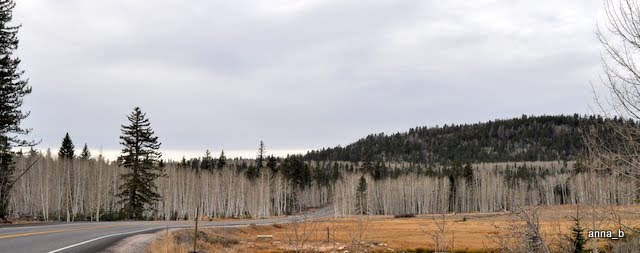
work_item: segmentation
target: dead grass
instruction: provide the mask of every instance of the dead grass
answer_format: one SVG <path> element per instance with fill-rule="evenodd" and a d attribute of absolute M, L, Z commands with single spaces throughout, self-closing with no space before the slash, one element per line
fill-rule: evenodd
<path fill-rule="evenodd" d="M 198 249 L 210 252 L 283 252 L 296 250 L 296 243 L 293 239 L 293 224 L 281 224 L 269 226 L 252 226 L 239 228 L 203 229 L 199 245 L 203 246 Z M 437 231 L 434 215 L 419 215 L 413 218 L 395 218 L 391 216 L 373 216 L 369 219 L 363 245 L 368 251 L 385 252 L 424 249 L 428 250 L 434 248 L 432 236 L 422 231 Z M 500 246 L 491 238 L 509 232 L 504 230 L 514 223 L 513 215 L 506 213 L 492 213 L 448 214 L 444 217 L 448 231 L 447 240 L 456 252 L 479 252 L 496 251 Z M 305 251 L 331 252 L 349 250 L 352 242 L 349 232 L 353 230 L 357 221 L 353 218 L 338 218 L 322 221 L 309 221 L 309 240 L 305 245 Z M 567 243 L 566 239 L 570 234 L 570 227 L 574 224 L 572 218 L 575 214 L 575 206 L 555 206 L 551 207 L 540 207 L 540 220 L 542 233 L 546 241 L 554 251 L 562 251 L 561 247 Z M 187 252 L 191 247 L 192 234 L 184 230 L 166 236 L 162 239 L 155 242 L 149 247 L 149 252 Z M 617 207 L 619 216 L 599 220 L 599 229 L 618 229 L 617 220 L 637 228 L 640 227 L 640 206 Z M 582 224 L 587 230 L 591 227 L 587 211 L 582 209 Z M 256 242 L 256 236 L 265 235 L 273 235 L 273 242 Z M 601 248 L 610 242 L 604 239 L 597 242 Z M 596 210 L 602 215 L 609 209 Z M 326 237 L 329 230 L 329 238 Z"/>

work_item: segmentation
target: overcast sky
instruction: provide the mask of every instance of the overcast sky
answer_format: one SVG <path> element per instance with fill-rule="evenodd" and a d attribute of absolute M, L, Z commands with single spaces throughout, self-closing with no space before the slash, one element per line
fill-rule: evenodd
<path fill-rule="evenodd" d="M 500 1 L 364 1 L 324 0 L 304 1 L 106 0 L 18 0 L 14 20 L 21 24 L 19 55 L 34 92 L 24 100 L 32 114 L 22 125 L 35 129 L 29 138 L 43 141 L 39 148 L 58 148 L 65 132 L 69 132 L 78 149 L 86 142 L 92 149 L 117 150 L 121 125 L 134 106 L 140 106 L 147 114 L 169 157 L 203 153 L 205 149 L 253 155 L 260 140 L 264 140 L 269 151 L 279 153 L 347 144 L 371 133 L 405 131 L 414 126 L 433 126 L 448 123 L 471 123 L 530 114 L 588 113 L 592 97 L 589 81 L 596 81 L 600 72 L 600 47 L 594 34 L 597 18 L 601 11 L 601 1 L 510 0 Z"/>

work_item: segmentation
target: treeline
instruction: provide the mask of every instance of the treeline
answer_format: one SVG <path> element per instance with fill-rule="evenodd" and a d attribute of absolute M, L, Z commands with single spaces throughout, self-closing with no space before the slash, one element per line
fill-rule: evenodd
<path fill-rule="evenodd" d="M 623 174 L 610 173 L 612 171 L 587 169 L 578 163 L 559 161 L 555 162 L 532 162 L 481 164 L 473 164 L 468 171 L 464 167 L 456 169 L 450 167 L 436 168 L 434 173 L 415 174 L 411 173 L 376 181 L 370 174 L 354 173 L 345 173 L 343 178 L 337 182 L 333 188 L 333 203 L 337 215 L 356 214 L 361 204 L 357 204 L 358 188 L 361 175 L 365 176 L 367 184 L 367 199 L 365 204 L 371 214 L 383 214 L 387 215 L 436 213 L 445 212 L 479 212 L 510 211 L 520 205 L 552 205 L 575 204 L 619 205 L 634 204 L 638 197 L 635 180 Z"/>
<path fill-rule="evenodd" d="M 45 220 L 185 219 L 193 217 L 196 210 L 209 217 L 265 217 L 295 213 L 308 208 L 333 204 L 337 215 L 361 213 L 386 214 L 493 211 L 510 210 L 517 204 L 548 205 L 581 203 L 589 201 L 599 204 L 630 204 L 639 197 L 633 181 L 625 174 L 591 168 L 568 160 L 577 158 L 582 148 L 580 133 L 583 129 L 608 137 L 610 124 L 629 124 L 636 127 L 634 122 L 596 117 L 583 118 L 576 115 L 572 117 L 555 116 L 518 119 L 467 126 L 416 129 L 404 134 L 371 136 L 347 147 L 354 149 L 362 145 L 361 156 L 343 160 L 308 160 L 320 152 L 283 157 L 267 156 L 264 143 L 260 142 L 256 159 L 228 159 L 223 152 L 216 158 L 207 150 L 203 157 L 186 159 L 177 162 L 161 160 L 154 140 L 148 143 L 156 148 L 143 153 L 124 155 L 114 162 L 105 161 L 101 156 L 93 158 L 86 145 L 80 155 L 76 157 L 73 143 L 67 133 L 55 159 L 49 150 L 43 154 L 32 150 L 26 153 L 18 152 L 14 160 L 17 173 L 23 175 L 16 183 L 11 195 L 10 210 L 15 215 Z M 434 163 L 389 158 L 388 154 L 411 154 L 412 150 L 384 150 L 394 146 L 377 144 L 396 139 L 416 142 L 430 140 L 444 150 L 434 150 L 425 157 L 439 157 Z M 141 134 L 125 132 L 138 126 L 149 126 L 137 107 L 130 117 L 132 127 L 124 126 L 121 140 L 139 144 L 133 138 Z M 520 155 L 534 152 L 539 154 L 555 155 L 566 160 L 526 162 Z M 487 145 L 485 156 L 457 147 L 454 143 L 477 147 Z M 496 159 L 523 159 L 519 162 L 486 163 L 475 160 L 491 155 Z M 145 201 L 136 203 L 125 200 L 142 198 L 130 194 L 141 191 L 150 192 Z M 145 165 L 149 173 L 132 167 Z M 614 144 L 618 141 L 612 136 L 606 139 Z M 495 135 L 482 133 L 482 129 L 490 132 L 495 130 Z M 126 146 L 125 150 L 142 150 Z M 155 139 L 149 127 L 148 135 Z M 142 186 L 139 181 L 149 182 Z M 464 140 L 456 143 L 455 138 Z"/>
<path fill-rule="evenodd" d="M 250 176 L 248 168 L 257 168 L 256 160 L 225 159 L 221 161 L 224 165 L 207 170 L 186 168 L 183 162 L 162 162 L 163 175 L 155 180 L 158 195 L 161 197 L 144 211 L 143 219 L 189 219 L 193 217 L 198 205 L 202 216 L 215 217 L 252 217 L 256 218 L 290 214 L 295 213 L 307 208 L 323 206 L 331 201 L 330 186 L 313 179 L 314 170 L 300 159 L 295 157 L 280 159 L 276 168 L 259 167 L 255 176 Z M 33 167 L 16 183 L 11 199 L 11 213 L 20 217 L 51 221 L 119 220 L 127 218 L 123 210 L 125 204 L 118 195 L 125 180 L 122 175 L 130 171 L 114 162 L 105 161 L 102 156 L 92 157 L 81 156 L 68 159 L 54 158 L 49 150 L 43 154 L 33 151 L 17 155 L 15 167 L 24 172 L 33 163 Z"/>
<path fill-rule="evenodd" d="M 617 124 L 630 123 L 619 118 L 610 119 L 599 116 L 580 116 L 576 114 L 571 116 L 524 116 L 515 119 L 491 121 L 484 123 L 412 128 L 407 132 L 388 135 L 384 134 L 373 134 L 344 147 L 327 148 L 308 152 L 305 156 L 305 160 L 334 161 L 388 161 L 451 165 L 455 161 L 478 163 L 519 161 L 542 161 L 575 160 L 583 153 L 584 147 L 583 134 L 584 129 L 593 129 L 605 135 L 613 135 L 612 131 L 607 131 L 609 124 Z"/>
<path fill-rule="evenodd" d="M 207 170 L 201 165 L 193 168 L 184 164 L 195 164 L 196 159 L 163 163 L 163 176 L 155 180 L 160 198 L 144 212 L 144 219 L 192 219 L 198 205 L 202 217 L 265 217 L 295 213 L 308 208 L 333 204 L 337 215 L 346 215 L 364 212 L 371 214 L 387 214 L 494 211 L 511 210 L 517 204 L 548 205 L 583 203 L 610 204 L 632 204 L 638 197 L 635 182 L 624 175 L 588 169 L 578 163 L 561 161 L 550 162 L 459 164 L 438 167 L 421 164 L 387 162 L 376 165 L 387 169 L 388 176 L 378 177 L 363 168 L 364 163 L 338 162 L 306 162 L 297 156 L 273 159 L 275 166 L 267 167 L 267 158 L 261 167 L 256 160 L 225 159 L 221 168 L 217 166 Z M 48 151 L 15 186 L 11 208 L 13 214 L 43 220 L 65 220 L 68 215 L 73 220 L 117 220 L 126 218 L 122 212 L 123 204 L 117 194 L 127 169 L 105 160 L 101 157 L 87 158 L 83 156 L 71 159 L 55 159 Z M 16 167 L 22 171 L 37 159 L 40 153 L 30 152 L 17 157 Z M 364 178 L 366 194 L 357 192 L 363 186 L 360 178 Z"/>

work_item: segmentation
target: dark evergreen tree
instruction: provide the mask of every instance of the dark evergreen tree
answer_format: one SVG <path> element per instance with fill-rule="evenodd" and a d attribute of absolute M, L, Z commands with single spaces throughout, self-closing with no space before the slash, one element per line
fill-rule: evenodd
<path fill-rule="evenodd" d="M 450 183 L 449 188 L 450 188 L 449 193 L 449 211 L 457 212 L 457 200 L 458 202 L 457 195 L 457 187 L 458 178 L 463 175 L 463 170 L 462 165 L 458 162 L 457 161 L 453 163 L 453 167 L 447 172 Z"/>
<path fill-rule="evenodd" d="M 331 176 L 331 180 L 334 182 L 341 178 L 340 166 L 337 162 L 333 162 L 332 165 Z"/>
<path fill-rule="evenodd" d="M 71 159 L 75 158 L 75 151 L 74 149 L 75 147 L 68 133 L 67 132 L 65 136 L 64 137 L 60 148 L 58 154 L 59 159 L 67 159 L 71 160 Z"/>
<path fill-rule="evenodd" d="M 385 178 L 389 175 L 389 171 L 384 162 L 377 160 L 373 165 L 373 167 L 369 170 L 371 170 L 370 174 L 371 174 L 374 180 L 380 180 Z"/>
<path fill-rule="evenodd" d="M 130 170 L 121 176 L 124 182 L 120 187 L 120 193 L 117 195 L 121 198 L 120 203 L 124 204 L 122 211 L 127 218 L 132 219 L 142 219 L 144 211 L 150 209 L 160 199 L 155 180 L 162 175 L 162 170 L 157 164 L 161 154 L 158 150 L 161 144 L 150 126 L 149 121 L 139 107 L 136 107 L 128 118 L 130 125 L 122 125 L 122 133 L 120 145 L 123 145 L 122 156 L 119 157 L 120 165 Z"/>
<path fill-rule="evenodd" d="M 298 198 L 298 194 L 301 190 L 310 186 L 312 179 L 311 171 L 308 164 L 303 161 L 300 156 L 289 156 L 284 159 L 280 167 L 281 172 L 293 189 L 288 199 L 288 201 L 286 213 L 291 214 L 291 213 L 300 211 L 301 206 L 299 204 L 297 200 Z"/>
<path fill-rule="evenodd" d="M 473 178 L 473 168 L 471 164 L 472 163 L 466 163 L 463 169 L 463 173 L 462 175 L 467 181 L 467 183 L 470 183 Z"/>
<path fill-rule="evenodd" d="M 264 157 L 265 151 L 265 146 L 263 141 L 261 140 L 259 144 L 258 151 L 256 159 L 256 165 L 254 166 L 252 165 L 247 167 L 247 169 L 246 174 L 248 179 L 253 180 L 259 176 L 260 172 L 260 170 L 264 167 L 265 155 Z"/>
<path fill-rule="evenodd" d="M 70 207 L 74 197 L 73 193 L 75 189 L 75 183 L 76 179 L 73 167 L 73 160 L 75 157 L 75 147 L 68 133 L 66 133 L 63 139 L 61 146 L 59 150 L 58 155 L 59 160 L 69 162 L 65 162 L 65 170 L 64 172 L 66 176 L 63 185 L 65 190 L 64 193 L 65 197 L 66 217 L 67 222 L 71 221 L 70 211 Z"/>
<path fill-rule="evenodd" d="M 189 166 L 191 169 L 196 171 L 199 172 L 200 168 L 200 160 L 197 158 L 193 158 L 189 160 Z"/>
<path fill-rule="evenodd" d="M 178 167 L 185 169 L 189 166 L 187 161 L 185 157 L 183 155 L 183 157 L 178 165 Z"/>
<path fill-rule="evenodd" d="M 227 163 L 227 159 L 224 153 L 224 150 L 222 150 L 219 159 L 218 157 L 217 167 L 220 169 L 225 167 Z"/>
<path fill-rule="evenodd" d="M 87 144 L 85 143 L 82 151 L 80 157 L 83 160 L 89 160 L 91 157 L 91 153 L 88 148 Z"/>
<path fill-rule="evenodd" d="M 367 195 L 367 191 L 368 185 L 364 175 L 362 175 L 357 186 L 356 191 L 356 213 L 360 215 L 366 215 L 368 210 Z"/>
<path fill-rule="evenodd" d="M 293 187 L 300 189 L 307 187 L 311 182 L 311 172 L 309 166 L 298 156 L 289 156 L 283 160 L 281 167 L 283 175 L 290 181 Z"/>
<path fill-rule="evenodd" d="M 585 248 L 587 241 L 587 239 L 584 234 L 584 229 L 580 224 L 581 216 L 580 218 L 579 211 L 579 205 L 578 205 L 576 210 L 576 217 L 572 217 L 575 223 L 571 228 L 572 232 L 572 236 L 571 238 L 574 250 L 574 253 L 580 253 L 585 252 Z"/>
<path fill-rule="evenodd" d="M 259 169 L 264 167 L 264 161 L 265 147 L 264 143 L 261 139 L 259 146 L 257 157 L 256 160 L 258 170 Z"/>
<path fill-rule="evenodd" d="M 272 155 L 267 158 L 267 165 L 266 163 L 267 168 L 269 168 L 273 174 L 277 173 L 278 171 L 277 163 L 278 161 L 276 157 Z"/>
<path fill-rule="evenodd" d="M 211 171 L 215 166 L 215 162 L 213 157 L 211 156 L 211 152 L 208 150 L 206 150 L 205 155 L 202 159 L 202 160 L 200 164 L 200 168 L 203 170 Z"/>
<path fill-rule="evenodd" d="M 256 179 L 259 175 L 259 173 L 260 169 L 257 167 L 253 165 L 251 165 L 247 167 L 246 174 L 247 178 L 252 181 Z"/>
<path fill-rule="evenodd" d="M 8 212 L 10 194 L 14 179 L 14 174 L 16 169 L 13 165 L 13 157 L 12 148 L 18 146 L 26 146 L 32 143 L 20 139 L 18 135 L 23 135 L 28 134 L 31 130 L 20 127 L 21 121 L 27 118 L 29 113 L 21 110 L 24 96 L 31 94 L 31 88 L 28 84 L 28 80 L 22 79 L 23 71 L 19 69 L 20 58 L 13 56 L 18 47 L 18 39 L 17 34 L 20 26 L 11 25 L 12 19 L 12 12 L 15 5 L 14 1 L 10 0 L 0 0 L 0 219 L 6 219 Z"/>

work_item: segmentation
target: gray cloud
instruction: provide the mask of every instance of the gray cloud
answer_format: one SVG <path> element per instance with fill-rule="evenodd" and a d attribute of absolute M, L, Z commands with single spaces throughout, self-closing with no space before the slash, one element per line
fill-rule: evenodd
<path fill-rule="evenodd" d="M 596 80 L 599 69 L 599 48 L 594 33 L 600 2 L 516 1 L 292 1 L 133 1 L 26 0 L 18 2 L 15 19 L 22 24 L 20 54 L 34 90 L 26 102 L 33 114 L 24 124 L 35 129 L 31 137 L 43 140 L 43 146 L 57 147 L 64 133 L 70 131 L 76 142 L 113 149 L 118 148 L 119 126 L 133 107 L 139 105 L 147 112 L 166 149 L 181 150 L 226 149 L 251 150 L 261 138 L 273 149 L 306 149 L 348 143 L 373 132 L 402 131 L 417 125 L 474 122 L 529 114 L 586 113 L 591 99 L 589 81 Z"/>

